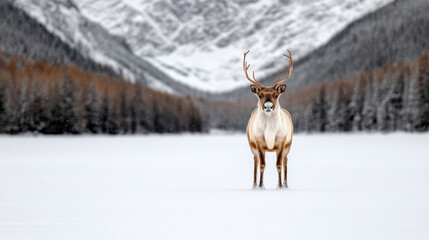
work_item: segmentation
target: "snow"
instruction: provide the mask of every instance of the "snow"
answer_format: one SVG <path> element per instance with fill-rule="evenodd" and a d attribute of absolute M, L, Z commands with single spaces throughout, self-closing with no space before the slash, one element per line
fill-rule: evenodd
<path fill-rule="evenodd" d="M 281 56 L 290 48 L 295 61 L 326 43 L 336 34 L 353 21 L 392 2 L 394 0 L 351 0 L 347 1 L 337 0 L 287 1 L 270 0 L 248 1 L 202 1 L 189 0 L 185 5 L 183 1 L 114 0 L 75 0 L 82 15 L 106 28 L 110 33 L 119 36 L 126 36 L 126 40 L 136 55 L 153 63 L 177 81 L 200 90 L 215 92 L 226 91 L 249 84 L 244 80 L 241 61 L 244 52 L 250 49 L 249 60 L 258 80 L 276 72 L 287 62 Z M 182 37 L 188 40 L 183 41 Z"/>
<path fill-rule="evenodd" d="M 334 0 L 290 1 L 267 0 L 251 1 L 198 1 L 194 0 L 184 1 L 114 0 L 14 0 L 13 3 L 41 23 L 50 31 L 72 47 L 77 49 L 85 56 L 100 64 L 109 66 L 124 78 L 132 82 L 151 74 L 147 69 L 139 69 L 139 61 L 148 62 L 178 82 L 200 90 L 211 92 L 223 92 L 247 85 L 248 81 L 244 81 L 241 61 L 244 51 L 251 50 L 248 61 L 252 66 L 250 71 L 255 70 L 257 80 L 279 71 L 286 62 L 282 55 L 287 49 L 291 49 L 295 61 L 324 44 L 351 22 L 393 1 L 394 0 Z M 152 78 L 148 85 L 159 90 L 165 90 L 158 79 Z M 127 42 L 132 52 L 123 46 L 119 38 Z M 104 28 L 102 32 L 98 25 Z"/>
<path fill-rule="evenodd" d="M 90 36 L 92 35 L 81 31 L 80 26 L 87 24 L 84 19 L 76 9 L 67 5 L 68 1 L 66 0 L 58 0 L 54 2 L 47 0 L 15 0 L 13 3 L 39 22 L 50 32 L 59 37 L 63 41 L 68 44 L 73 48 L 79 49 L 84 56 L 87 56 L 96 62 L 100 64 L 109 66 L 118 73 L 121 72 L 125 78 L 131 81 L 135 81 L 135 77 L 129 70 L 124 68 L 117 62 L 108 56 L 98 47 L 98 43 Z"/>
<path fill-rule="evenodd" d="M 277 182 L 274 155 L 268 153 L 265 177 L 265 191 L 251 190 L 253 160 L 244 134 L 225 135 L 216 130 L 216 134 L 124 136 L 109 137 L 105 136 L 54 137 L 38 136 L 0 137 L 0 239 L 9 239 L 226 239 L 323 239 L 429 239 L 429 158 L 427 150 L 429 134 L 383 134 L 295 135 L 289 160 L 289 190 L 274 190 Z"/>

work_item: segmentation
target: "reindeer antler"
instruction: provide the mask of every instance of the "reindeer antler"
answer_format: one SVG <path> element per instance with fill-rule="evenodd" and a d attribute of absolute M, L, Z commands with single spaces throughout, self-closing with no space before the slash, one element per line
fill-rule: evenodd
<path fill-rule="evenodd" d="M 248 51 L 244 53 L 243 65 L 243 69 L 245 73 L 247 79 L 251 82 L 255 84 L 262 89 L 263 88 L 265 87 L 255 79 L 254 70 L 253 73 L 253 81 L 248 75 L 247 70 L 249 69 L 250 65 L 249 63 L 248 65 L 246 59 L 245 61 L 246 55 L 250 52 Z"/>
<path fill-rule="evenodd" d="M 288 75 L 283 80 L 279 82 L 280 78 L 281 78 L 282 72 L 280 72 L 279 76 L 276 82 L 273 86 L 273 88 L 277 87 L 277 86 L 282 84 L 288 80 L 290 76 L 293 69 L 293 62 L 291 54 L 292 53 L 288 50 L 289 55 L 283 54 L 285 57 L 289 58 L 290 67 L 285 66 L 285 67 L 288 71 Z"/>

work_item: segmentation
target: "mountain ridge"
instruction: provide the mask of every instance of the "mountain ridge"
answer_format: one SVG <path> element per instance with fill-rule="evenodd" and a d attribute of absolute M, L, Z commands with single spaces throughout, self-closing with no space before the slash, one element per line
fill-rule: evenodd
<path fill-rule="evenodd" d="M 429 52 L 429 18 L 423 9 L 429 10 L 429 2 L 422 0 L 397 0 L 351 23 L 344 29 L 338 33 L 327 43 L 295 62 L 292 75 L 287 83 L 289 91 L 297 90 L 317 83 L 350 77 L 369 70 L 375 69 L 400 60 L 413 61 L 424 52 Z M 214 98 L 233 100 L 249 97 L 248 87 L 244 87 L 218 95 Z M 278 75 L 274 74 L 260 80 L 263 84 L 272 85 Z M 284 68 L 277 71 L 285 71 Z"/>
<path fill-rule="evenodd" d="M 107 0 L 75 0 L 76 5 L 86 17 L 106 28 L 112 34 L 124 37 L 137 56 L 150 60 L 158 68 L 177 81 L 197 89 L 210 92 L 220 92 L 243 86 L 241 68 L 242 53 L 250 49 L 249 60 L 256 67 L 257 77 L 267 76 L 277 71 L 281 55 L 288 47 L 297 59 L 304 56 L 322 44 L 353 20 L 392 1 L 390 0 L 362 1 L 358 0 L 346 1 L 332 0 L 324 1 L 316 0 L 304 2 L 300 1 L 254 0 L 228 1 L 199 1 L 189 0 L 173 1 Z"/>
<path fill-rule="evenodd" d="M 134 55 L 122 38 L 112 35 L 99 25 L 89 20 L 80 14 L 73 1 L 69 0 L 58 0 L 54 1 L 42 0 L 6 0 L 16 7 L 24 11 L 28 15 L 44 26 L 47 30 L 58 37 L 72 48 L 79 52 L 87 58 L 91 59 L 95 62 L 109 67 L 118 75 L 132 82 L 138 81 L 150 87 L 167 92 L 181 94 L 191 94 L 198 95 L 198 93 L 191 88 L 175 81 L 149 62 Z"/>
<path fill-rule="evenodd" d="M 17 55 L 29 60 L 42 59 L 53 64 L 65 63 L 68 64 L 73 64 L 85 70 L 89 70 L 97 73 L 101 73 L 116 76 L 115 72 L 109 68 L 99 64 L 85 57 L 78 51 L 62 41 L 61 39 L 50 32 L 41 24 L 34 19 L 30 17 L 22 10 L 17 8 L 7 1 L 2 1 L 0 4 L 0 33 L 0 50 L 10 55 Z"/>
<path fill-rule="evenodd" d="M 83 0 L 58 0 L 54 1 L 40 0 L 16 0 L 14 5 L 19 7 L 34 18 L 41 24 L 86 58 L 90 59 L 99 64 L 109 66 L 114 73 L 132 81 L 138 81 L 153 88 L 184 95 L 188 95 L 218 99 L 222 98 L 231 99 L 231 95 L 236 95 L 240 98 L 244 96 L 244 91 L 247 87 L 237 89 L 232 91 L 233 94 L 229 91 L 220 94 L 202 90 L 197 86 L 190 86 L 176 78 L 177 72 L 190 75 L 194 74 L 193 69 L 189 68 L 184 69 L 180 66 L 164 65 L 158 58 L 143 57 L 136 55 L 133 51 L 133 46 L 128 45 L 127 36 L 116 36 L 99 24 L 94 22 L 81 12 Z M 344 49 L 348 49 L 348 42 L 342 43 L 341 36 L 346 35 L 346 30 L 360 24 L 359 21 L 374 13 L 373 12 L 346 26 L 343 30 L 338 32 L 325 44 L 313 51 L 301 57 L 295 50 L 291 49 L 295 60 L 295 69 L 289 84 L 290 89 L 306 86 L 322 81 L 333 79 L 367 70 L 369 68 L 356 69 L 355 73 L 349 69 L 356 66 L 356 61 L 349 64 L 338 64 L 343 62 L 346 57 L 340 58 L 330 58 L 333 52 L 338 51 L 347 52 L 334 46 L 339 43 Z M 278 65 L 286 63 L 280 54 L 276 55 L 275 62 L 270 62 L 269 57 L 265 58 L 256 51 L 252 50 L 248 57 L 253 66 L 260 66 L 275 69 L 272 74 L 261 78 L 265 73 L 256 69 L 257 78 L 262 82 L 271 84 L 277 76 L 278 70 Z M 233 67 L 238 77 L 239 85 L 248 85 L 244 79 L 241 67 L 242 53 L 233 57 L 240 63 Z M 261 1 L 253 0 L 242 3 L 256 7 L 261 5 Z M 209 59 L 201 58 L 199 62 L 212 61 L 219 61 L 219 59 Z M 375 67 L 390 62 L 386 60 L 376 63 Z M 297 3 L 293 1 L 287 1 L 284 6 L 290 6 Z M 357 7 L 352 3 L 343 7 L 350 8 Z M 119 0 L 111 0 L 105 3 L 115 3 Z M 351 66 L 347 69 L 341 69 L 343 65 Z M 257 32 L 257 23 L 252 31 Z M 399 4 L 397 2 L 386 5 L 383 9 L 392 4 Z M 335 65 L 328 62 L 335 59 Z M 312 4 L 321 4 L 318 0 Z M 362 41 L 356 39 L 352 40 L 356 42 Z M 269 59 L 264 63 L 259 61 Z M 413 7 L 418 3 L 412 3 Z M 165 31 L 161 28 L 157 31 Z M 273 12 L 274 16 L 279 13 Z M 180 17 L 186 19 L 185 15 Z M 222 54 L 222 51 L 215 54 Z M 386 0 L 382 3 L 390 2 Z M 184 1 L 190 3 L 194 1 Z M 96 3 L 100 1 L 91 1 Z"/>

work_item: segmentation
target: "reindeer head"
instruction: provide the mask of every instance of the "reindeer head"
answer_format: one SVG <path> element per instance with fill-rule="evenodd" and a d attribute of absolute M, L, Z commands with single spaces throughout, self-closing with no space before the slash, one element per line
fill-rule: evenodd
<path fill-rule="evenodd" d="M 253 79 L 249 78 L 247 71 L 250 66 L 245 59 L 249 51 L 247 51 L 244 55 L 243 63 L 243 67 L 246 77 L 249 81 L 253 83 L 250 87 L 251 91 L 259 98 L 258 106 L 265 114 L 269 115 L 278 108 L 278 100 L 281 94 L 284 93 L 287 87 L 285 83 L 289 78 L 291 74 L 293 67 L 293 63 L 290 51 L 288 50 L 289 55 L 283 54 L 285 57 L 289 58 L 290 67 L 284 66 L 288 71 L 287 75 L 284 79 L 280 81 L 282 73 L 280 73 L 278 78 L 276 82 L 273 86 L 267 87 L 264 86 L 259 82 L 255 79 L 254 71 L 253 74 Z"/>

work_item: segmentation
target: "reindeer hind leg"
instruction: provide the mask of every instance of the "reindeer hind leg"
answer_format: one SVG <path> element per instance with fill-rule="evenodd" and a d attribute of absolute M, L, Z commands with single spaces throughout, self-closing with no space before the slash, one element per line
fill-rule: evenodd
<path fill-rule="evenodd" d="M 283 187 L 286 188 L 288 188 L 287 175 L 287 171 L 288 155 L 290 150 L 291 142 L 290 142 L 285 145 L 285 147 L 283 156 L 283 160 L 284 176 Z"/>
<path fill-rule="evenodd" d="M 282 180 L 281 175 L 282 177 L 282 166 L 283 154 L 283 150 L 281 150 L 277 152 L 276 168 L 278 172 L 278 187 L 277 187 L 278 189 L 282 188 Z"/>
<path fill-rule="evenodd" d="M 287 165 L 288 159 L 286 155 L 283 159 L 284 176 L 283 186 L 284 188 L 288 188 L 287 177 Z"/>

